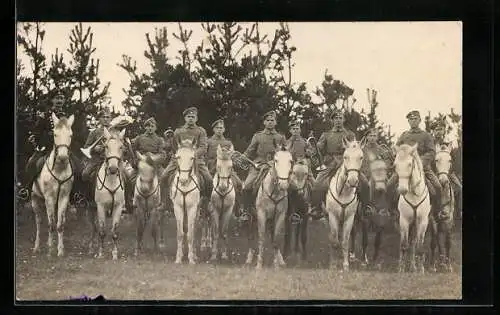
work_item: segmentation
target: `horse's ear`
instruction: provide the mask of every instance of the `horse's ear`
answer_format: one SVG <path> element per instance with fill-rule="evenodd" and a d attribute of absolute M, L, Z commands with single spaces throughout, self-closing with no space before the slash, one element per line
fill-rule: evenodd
<path fill-rule="evenodd" d="M 52 112 L 51 117 L 53 121 L 54 125 L 56 125 L 59 121 L 59 119 L 54 112 Z"/>
<path fill-rule="evenodd" d="M 365 145 L 367 140 L 366 137 L 367 136 L 363 136 L 360 141 L 360 147 L 363 149 Z"/>
<path fill-rule="evenodd" d="M 123 139 L 125 135 L 126 129 L 127 128 L 123 128 L 123 129 L 119 134 L 120 138 Z"/>
<path fill-rule="evenodd" d="M 71 127 L 73 125 L 74 121 L 74 114 L 73 114 L 68 118 L 67 122 L 68 120 L 68 125 Z"/>
<path fill-rule="evenodd" d="M 347 147 L 348 149 L 349 143 L 348 139 L 344 136 L 343 138 L 342 136 L 342 144 L 345 150 Z"/>
<path fill-rule="evenodd" d="M 112 136 L 111 135 L 109 131 L 106 127 L 104 127 L 103 134 L 103 136 L 107 139 L 108 139 Z"/>
<path fill-rule="evenodd" d="M 139 161 L 140 160 L 144 160 L 145 156 L 144 158 L 144 154 L 143 156 L 139 151 L 136 151 L 136 155 Z"/>

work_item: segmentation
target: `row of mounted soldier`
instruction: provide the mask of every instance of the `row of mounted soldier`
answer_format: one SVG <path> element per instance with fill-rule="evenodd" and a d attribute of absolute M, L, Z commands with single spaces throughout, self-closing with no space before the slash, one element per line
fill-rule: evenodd
<path fill-rule="evenodd" d="M 318 219 L 325 215 L 324 206 L 331 179 L 346 161 L 345 150 L 351 147 L 355 150 L 358 145 L 353 132 L 344 128 L 344 112 L 336 110 L 332 114 L 333 129 L 323 132 L 318 141 L 313 136 L 306 139 L 301 136 L 301 124 L 297 121 L 291 121 L 289 125 L 291 137 L 287 139 L 276 130 L 276 111 L 270 111 L 263 115 L 264 129 L 254 134 L 248 147 L 243 153 L 235 151 L 231 141 L 224 137 L 225 125 L 221 119 L 211 123 L 214 135 L 208 139 L 205 129 L 197 124 L 199 110 L 195 107 L 190 107 L 183 112 L 185 124 L 174 131 L 170 128 L 164 132 L 164 138 L 157 135 L 157 122 L 152 116 L 144 122 L 145 133 L 131 139 L 124 137 L 125 148 L 117 148 L 124 151 L 124 160 L 130 162 L 117 169 L 124 178 L 125 211 L 133 214 L 135 205 L 133 201 L 137 175 L 138 159 L 155 166 L 155 171 L 162 185 L 159 209 L 164 212 L 172 208 L 170 193 L 174 178 L 178 179 L 183 171 L 178 164 L 180 156 L 172 155 L 187 141 L 195 150 L 193 158 L 194 165 L 186 171 L 191 172 L 194 167 L 197 177 L 197 186 L 200 191 L 200 210 L 208 211 L 211 196 L 214 189 L 214 175 L 217 169 L 218 151 L 222 148 L 230 151 L 232 161 L 241 168 L 249 171 L 244 183 L 233 170 L 230 175 L 236 195 L 235 215 L 242 221 L 252 221 L 256 216 L 256 196 L 270 168 L 276 172 L 276 153 L 281 150 L 290 152 L 294 164 L 307 166 L 307 185 L 311 191 L 311 196 L 305 200 L 296 185 L 286 185 L 288 192 L 289 207 L 310 202 L 308 215 Z M 368 178 L 370 162 L 382 159 L 389 167 L 394 164 L 395 151 L 401 144 L 416 149 L 421 159 L 433 210 L 441 209 L 441 195 L 442 187 L 433 167 L 436 150 L 435 144 L 449 146 L 444 142 L 444 124 L 437 126 L 439 136 L 435 139 L 428 133 L 419 128 L 421 119 L 419 111 L 412 111 L 406 116 L 411 128 L 402 134 L 393 148 L 378 144 L 378 129 L 370 129 L 359 143 L 363 153 L 361 169 L 346 169 L 346 180 L 350 180 L 349 173 L 356 170 L 359 178 L 356 182 L 356 194 L 363 209 L 372 202 Z M 87 200 L 94 200 L 97 180 L 104 186 L 98 175 L 101 165 L 118 156 L 110 155 L 104 141 L 112 138 L 112 134 L 122 137 L 133 120 L 128 116 L 119 116 L 113 119 L 109 110 L 105 109 L 98 114 L 100 126 L 90 132 L 82 152 L 88 158 L 80 163 L 74 153 L 70 155 L 75 178 L 84 184 L 72 186 L 83 188 Z M 53 119 L 66 116 L 62 109 L 65 100 L 63 95 L 57 94 L 53 99 L 53 113 L 38 126 L 39 136 L 29 139 L 37 144 L 37 148 L 27 164 L 27 172 L 31 181 L 28 187 L 39 174 L 53 146 L 53 136 L 48 131 L 54 130 Z M 397 174 L 390 167 L 386 170 L 391 173 L 387 187 L 391 204 L 387 209 L 394 215 L 398 208 L 399 195 L 395 188 L 397 181 Z M 451 173 L 450 179 L 460 191 L 461 184 L 457 177 Z M 319 164 L 312 167 L 311 160 Z"/>

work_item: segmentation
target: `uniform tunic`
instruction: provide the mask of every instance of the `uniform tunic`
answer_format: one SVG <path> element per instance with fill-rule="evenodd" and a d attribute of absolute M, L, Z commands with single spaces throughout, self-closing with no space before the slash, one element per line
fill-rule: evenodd
<path fill-rule="evenodd" d="M 317 145 L 318 149 L 322 155 L 324 160 L 324 164 L 329 167 L 337 168 L 342 156 L 344 151 L 343 142 L 344 136 L 347 140 L 351 141 L 355 140 L 355 134 L 351 131 L 350 131 L 343 128 L 338 130 L 334 129 L 323 133 L 318 141 Z"/>
<path fill-rule="evenodd" d="M 313 151 L 312 146 L 309 144 L 307 142 L 303 137 L 299 136 L 292 136 L 286 141 L 286 145 L 289 150 L 292 154 L 293 157 L 295 161 L 304 159 L 310 157 Z"/>
<path fill-rule="evenodd" d="M 256 163 L 265 163 L 272 160 L 276 151 L 276 145 L 283 145 L 286 141 L 284 136 L 280 134 L 275 130 L 263 130 L 256 133 L 252 138 L 250 145 L 244 153 L 244 155 L 251 159 Z M 254 182 L 260 171 L 252 167 L 251 167 L 248 174 L 243 186 L 243 190 L 251 190 Z"/>
<path fill-rule="evenodd" d="M 429 168 L 434 160 L 435 154 L 435 149 L 433 137 L 425 131 L 419 128 L 414 128 L 416 129 L 411 129 L 402 133 L 396 144 L 397 145 L 405 144 L 410 145 L 415 145 L 415 143 L 418 143 L 417 151 L 422 160 L 424 168 Z"/>
<path fill-rule="evenodd" d="M 165 148 L 165 143 L 163 138 L 154 133 L 150 134 L 144 133 L 131 140 L 132 145 L 133 149 L 138 151 L 142 154 L 151 153 L 155 155 L 155 160 L 160 163 L 163 163 L 166 157 Z"/>

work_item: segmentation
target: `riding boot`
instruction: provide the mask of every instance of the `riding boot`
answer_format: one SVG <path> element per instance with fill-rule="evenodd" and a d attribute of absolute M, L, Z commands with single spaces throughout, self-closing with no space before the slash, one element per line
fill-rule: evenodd
<path fill-rule="evenodd" d="M 370 189 L 368 180 L 364 174 L 360 173 L 358 188 L 358 196 L 360 203 L 364 205 L 364 206 L 369 205 L 370 201 Z"/>
<path fill-rule="evenodd" d="M 250 220 L 253 209 L 253 191 L 250 189 L 245 189 L 247 190 L 243 190 L 241 195 L 242 199 L 242 210 L 239 217 L 240 221 L 246 221 Z"/>
<path fill-rule="evenodd" d="M 316 220 L 321 219 L 324 215 L 323 204 L 326 193 L 323 189 L 315 188 L 317 189 L 313 189 L 311 196 L 311 205 L 312 207 L 309 216 Z"/>

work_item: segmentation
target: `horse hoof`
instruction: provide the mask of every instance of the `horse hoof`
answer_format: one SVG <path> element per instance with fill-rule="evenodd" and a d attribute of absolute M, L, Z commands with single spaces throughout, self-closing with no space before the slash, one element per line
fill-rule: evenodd
<path fill-rule="evenodd" d="M 134 256 L 137 257 L 140 255 L 140 251 L 136 249 L 134 252 Z"/>
<path fill-rule="evenodd" d="M 57 255 L 59 257 L 63 257 L 64 255 L 64 251 L 59 251 Z"/>
<path fill-rule="evenodd" d="M 178 257 L 175 261 L 175 264 L 181 264 L 182 262 L 183 261 L 179 258 Z"/>
<path fill-rule="evenodd" d="M 259 264 L 259 262 L 256 266 L 256 270 L 261 270 L 262 268 L 262 264 Z"/>
<path fill-rule="evenodd" d="M 225 252 L 221 254 L 221 259 L 224 260 L 229 260 L 229 257 L 227 253 Z"/>
<path fill-rule="evenodd" d="M 159 248 L 162 249 L 166 248 L 165 247 L 165 243 L 164 242 L 160 242 L 159 244 Z"/>
<path fill-rule="evenodd" d="M 36 248 L 33 248 L 32 252 L 34 253 L 32 254 L 37 254 L 41 251 L 40 250 L 38 247 L 34 247 Z"/>
<path fill-rule="evenodd" d="M 190 259 L 189 262 L 190 265 L 196 265 L 196 261 L 194 259 Z"/>

